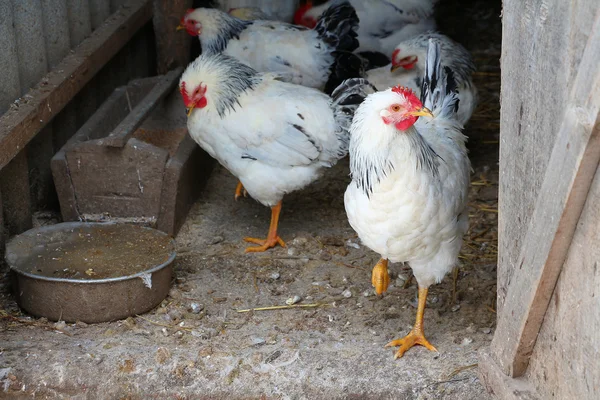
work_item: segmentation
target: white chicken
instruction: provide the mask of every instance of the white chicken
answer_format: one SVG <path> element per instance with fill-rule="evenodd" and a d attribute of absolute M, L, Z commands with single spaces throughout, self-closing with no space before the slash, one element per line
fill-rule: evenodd
<path fill-rule="evenodd" d="M 405 351 L 417 344 L 436 351 L 424 336 L 423 317 L 429 285 L 439 282 L 456 265 L 464 234 L 468 227 L 467 196 L 469 188 L 470 164 L 465 146 L 466 138 L 461 132 L 462 127 L 456 116 L 458 101 L 455 83 L 450 69 L 441 65 L 440 45 L 430 39 L 426 63 L 426 73 L 424 78 L 422 102 L 408 88 L 396 87 L 369 95 L 357 109 L 351 126 L 350 163 L 352 180 L 345 193 L 345 206 L 350 224 L 358 234 L 363 244 L 381 255 L 381 259 L 373 269 L 372 281 L 378 294 L 385 292 L 389 283 L 387 262 L 409 262 L 419 287 L 417 318 L 413 329 L 405 338 L 390 342 L 387 346 L 400 346 L 394 357 L 401 357 Z M 419 116 L 432 117 L 425 120 Z"/>
<path fill-rule="evenodd" d="M 285 81 L 323 90 L 331 75 L 339 74 L 339 83 L 345 79 L 360 76 L 360 71 L 348 71 L 346 54 L 355 50 L 358 46 L 357 36 L 358 18 L 354 9 L 346 0 L 334 5 L 325 11 L 313 30 L 277 21 L 267 21 L 263 20 L 247 21 L 239 19 L 217 9 L 203 8 L 189 10 L 183 18 L 178 29 L 185 29 L 190 35 L 198 36 L 204 54 L 223 53 L 236 58 L 260 72 L 277 72 Z"/>
<path fill-rule="evenodd" d="M 457 86 L 459 102 L 458 119 L 464 125 L 470 118 L 477 104 L 477 90 L 472 80 L 472 74 L 476 69 L 470 53 L 461 45 L 445 35 L 439 33 L 429 32 L 400 43 L 393 51 L 391 63 L 386 66 L 368 70 L 364 76 L 368 81 L 380 90 L 384 90 L 398 85 L 412 89 L 420 97 L 423 76 L 425 72 L 425 62 L 427 55 L 427 46 L 430 38 L 440 44 L 442 65 L 447 66 L 452 70 Z"/>
<path fill-rule="evenodd" d="M 233 58 L 223 54 L 208 55 L 203 54 L 187 67 L 181 78 L 179 88 L 188 111 L 188 130 L 192 138 L 206 151 L 239 179 L 249 195 L 272 210 L 270 229 L 266 239 L 244 238 L 260 246 L 247 248 L 246 252 L 259 252 L 278 245 L 285 246 L 277 231 L 282 199 L 285 194 L 302 188 L 317 179 L 325 167 L 330 167 L 347 154 L 349 138 L 348 132 L 353 112 L 368 93 L 374 92 L 374 88 L 361 79 L 341 85 L 331 97 L 315 89 L 280 81 L 274 73 L 259 73 L 250 67 Z"/>
<path fill-rule="evenodd" d="M 418 34 L 437 29 L 434 17 L 434 5 L 437 0 L 350 0 L 359 18 L 358 38 L 360 45 L 357 51 L 375 51 L 390 55 L 397 44 Z M 330 0 L 318 6 L 313 7 L 310 3 L 300 8 L 295 14 L 294 23 L 310 27 L 315 26 L 319 17 L 336 0 Z"/>

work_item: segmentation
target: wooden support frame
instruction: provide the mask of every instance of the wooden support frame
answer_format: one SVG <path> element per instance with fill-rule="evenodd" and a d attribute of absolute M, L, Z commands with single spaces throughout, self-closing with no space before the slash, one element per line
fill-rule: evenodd
<path fill-rule="evenodd" d="M 112 16 L 88 38 L 86 39 L 37 85 L 28 92 L 26 99 L 19 106 L 8 111 L 0 118 L 0 169 L 4 168 L 50 120 L 60 112 L 84 86 L 131 38 L 137 31 L 152 18 L 152 0 L 129 0 Z"/>
<path fill-rule="evenodd" d="M 596 44 L 600 42 L 600 20 L 596 20 L 587 42 L 569 98 L 565 103 L 566 111 L 548 165 L 528 231 L 522 244 L 519 261 L 513 274 L 502 312 L 499 316 L 498 325 L 491 348 L 493 358 L 504 373 L 513 378 L 522 376 L 525 372 L 549 303 L 570 245 L 590 187 L 600 162 L 600 72 L 597 68 L 600 63 L 600 56 Z"/>
<path fill-rule="evenodd" d="M 479 369 L 481 381 L 488 391 L 496 397 L 500 399 L 509 400 L 541 400 L 539 395 L 531 383 L 523 377 L 513 378 L 506 375 L 489 353 L 489 349 L 485 349 L 479 353 Z"/>

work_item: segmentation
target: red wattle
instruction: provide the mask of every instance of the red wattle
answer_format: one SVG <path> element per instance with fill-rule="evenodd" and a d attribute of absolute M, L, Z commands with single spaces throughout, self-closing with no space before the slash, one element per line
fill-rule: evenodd
<path fill-rule="evenodd" d="M 395 124 L 396 129 L 401 130 L 399 131 L 404 131 L 411 127 L 415 123 L 418 118 L 419 117 L 411 116 Z"/>

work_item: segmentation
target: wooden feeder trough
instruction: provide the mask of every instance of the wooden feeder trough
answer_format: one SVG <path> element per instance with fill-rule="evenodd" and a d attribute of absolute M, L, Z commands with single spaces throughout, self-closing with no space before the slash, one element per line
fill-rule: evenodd
<path fill-rule="evenodd" d="M 201 150 L 187 134 L 185 109 L 176 86 L 181 72 L 181 67 L 163 76 L 133 80 L 126 86 L 117 88 L 96 112 L 51 160 L 51 167 L 64 221 L 116 221 L 141 224 L 155 228 L 172 235 L 176 234 L 194 201 L 198 196 L 212 168 L 212 159 Z"/>

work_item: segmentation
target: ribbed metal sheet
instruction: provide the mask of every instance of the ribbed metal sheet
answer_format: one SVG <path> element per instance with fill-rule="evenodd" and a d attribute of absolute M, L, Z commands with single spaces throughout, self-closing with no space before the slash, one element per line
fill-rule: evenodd
<path fill-rule="evenodd" d="M 65 55 L 87 37 L 122 4 L 125 0 L 1 0 L 0 5 L 0 68 L 2 74 L 0 81 L 0 115 L 5 112 L 13 102 L 23 95 L 49 71 L 62 60 Z"/>

